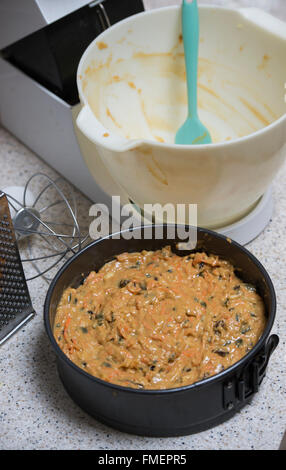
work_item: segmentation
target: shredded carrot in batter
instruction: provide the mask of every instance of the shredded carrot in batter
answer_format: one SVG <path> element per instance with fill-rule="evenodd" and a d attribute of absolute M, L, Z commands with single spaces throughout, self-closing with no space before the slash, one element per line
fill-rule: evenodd
<path fill-rule="evenodd" d="M 76 364 L 91 374 L 106 381 L 129 387 L 152 389 L 163 389 L 184 386 L 214 375 L 238 361 L 255 345 L 264 330 L 266 321 L 263 301 L 253 287 L 241 281 L 236 275 L 233 266 L 228 262 L 211 255 L 196 253 L 183 257 L 175 254 L 167 247 L 156 252 L 124 253 L 102 267 L 98 273 L 91 272 L 83 284 L 76 289 L 70 288 L 66 289 L 58 306 L 54 327 L 54 334 L 59 345 L 67 356 Z"/>

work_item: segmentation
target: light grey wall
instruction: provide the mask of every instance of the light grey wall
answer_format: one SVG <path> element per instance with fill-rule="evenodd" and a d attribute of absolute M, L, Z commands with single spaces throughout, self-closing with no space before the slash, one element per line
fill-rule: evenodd
<path fill-rule="evenodd" d="M 242 7 L 254 7 L 263 9 L 280 18 L 286 21 L 286 0 L 198 0 L 198 4 L 207 4 L 224 6 L 235 7 L 237 8 Z M 144 0 L 145 6 L 147 8 L 156 8 L 171 5 L 180 5 L 182 0 Z"/>

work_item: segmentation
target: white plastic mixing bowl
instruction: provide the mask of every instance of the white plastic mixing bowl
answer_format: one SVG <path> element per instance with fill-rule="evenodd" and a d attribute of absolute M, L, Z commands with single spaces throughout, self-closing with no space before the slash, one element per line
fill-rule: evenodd
<path fill-rule="evenodd" d="M 286 152 L 285 80 L 286 24 L 257 9 L 233 9 L 213 7 L 200 7 L 200 19 L 199 110 L 201 119 L 210 130 L 215 144 L 203 146 L 175 146 L 174 134 L 186 118 L 187 105 L 180 7 L 169 7 L 138 14 L 115 25 L 96 38 L 87 49 L 79 64 L 77 81 L 82 108 L 77 119 L 77 125 L 90 144 L 85 146 L 79 139 L 85 161 L 94 178 L 107 189 L 110 182 L 99 177 L 98 170 L 102 160 L 109 173 L 131 200 L 141 207 L 147 203 L 198 204 L 198 224 L 205 227 L 217 227 L 230 224 L 248 213 L 269 187 L 284 160 Z"/>

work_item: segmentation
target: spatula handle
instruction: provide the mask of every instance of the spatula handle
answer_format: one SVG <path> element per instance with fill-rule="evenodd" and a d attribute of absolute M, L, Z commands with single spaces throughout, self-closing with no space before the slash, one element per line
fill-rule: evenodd
<path fill-rule="evenodd" d="M 184 46 L 186 69 L 186 73 L 188 96 L 188 108 L 189 116 L 193 118 L 198 116 L 197 109 L 197 89 L 198 67 L 199 36 L 199 17 L 197 0 L 183 0 L 182 11 L 182 30 L 184 42 Z"/>

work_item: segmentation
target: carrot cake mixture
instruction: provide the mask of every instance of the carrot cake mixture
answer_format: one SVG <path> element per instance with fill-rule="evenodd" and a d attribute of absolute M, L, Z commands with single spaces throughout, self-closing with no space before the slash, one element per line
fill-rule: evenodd
<path fill-rule="evenodd" d="M 92 375 L 111 383 L 141 389 L 164 389 L 184 386 L 214 375 L 235 363 L 251 350 L 260 338 L 266 323 L 264 304 L 254 287 L 241 281 L 236 275 L 232 264 L 215 256 L 199 252 L 183 257 L 174 254 L 168 246 L 159 251 L 121 254 L 105 265 L 97 272 L 91 272 L 80 287 L 66 289 L 58 306 L 54 326 L 54 334 L 58 344 L 71 361 Z"/>

